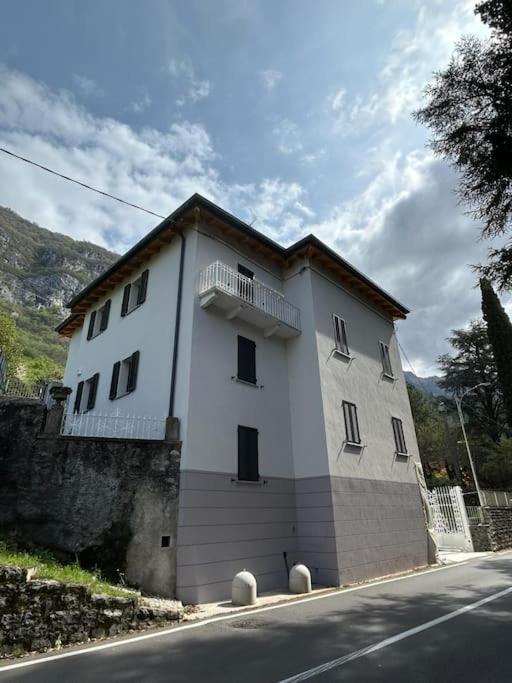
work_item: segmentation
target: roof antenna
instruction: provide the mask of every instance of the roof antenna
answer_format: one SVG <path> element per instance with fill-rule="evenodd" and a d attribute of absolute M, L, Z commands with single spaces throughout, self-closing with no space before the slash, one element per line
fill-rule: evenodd
<path fill-rule="evenodd" d="M 252 221 L 248 224 L 252 227 L 257 220 L 257 218 L 258 218 L 256 214 L 253 214 L 253 216 Z"/>

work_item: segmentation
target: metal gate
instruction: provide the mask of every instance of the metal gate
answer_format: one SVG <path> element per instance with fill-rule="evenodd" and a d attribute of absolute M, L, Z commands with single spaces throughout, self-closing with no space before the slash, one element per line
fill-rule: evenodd
<path fill-rule="evenodd" d="M 459 486 L 451 487 L 439 487 L 427 492 L 427 496 L 430 515 L 430 529 L 434 537 L 438 549 L 466 552 L 472 552 L 473 548 L 468 519 L 461 488 Z"/>

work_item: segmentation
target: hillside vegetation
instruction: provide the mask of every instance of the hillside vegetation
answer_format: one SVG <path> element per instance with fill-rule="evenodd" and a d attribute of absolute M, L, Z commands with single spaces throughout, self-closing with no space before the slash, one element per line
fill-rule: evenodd
<path fill-rule="evenodd" d="M 64 235 L 50 231 L 26 220 L 8 208 L 0 207 L 0 310 L 16 319 L 18 336 L 22 360 L 21 367 L 30 374 L 36 372 L 36 368 L 52 368 L 52 374 L 58 374 L 65 362 L 68 341 L 60 336 L 53 330 L 66 314 L 65 304 L 82 288 L 112 264 L 117 255 L 89 242 L 75 240 Z"/>

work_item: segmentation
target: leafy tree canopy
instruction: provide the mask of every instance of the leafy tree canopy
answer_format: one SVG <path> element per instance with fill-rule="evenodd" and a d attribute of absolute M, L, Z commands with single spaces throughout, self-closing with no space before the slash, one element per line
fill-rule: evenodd
<path fill-rule="evenodd" d="M 487 335 L 492 348 L 497 370 L 497 379 L 501 388 L 505 413 L 509 427 L 512 426 L 512 324 L 498 297 L 494 291 L 489 281 L 481 278 L 480 285 L 482 296 L 482 308 L 483 316 L 487 325 Z"/>
<path fill-rule="evenodd" d="M 448 160 L 460 173 L 459 197 L 469 206 L 475 218 L 483 222 L 483 237 L 492 237 L 509 232 L 512 227 L 512 3 L 508 0 L 487 0 L 477 5 L 476 11 L 492 31 L 488 41 L 466 36 L 459 42 L 446 69 L 435 74 L 425 91 L 426 105 L 415 113 L 416 119 L 432 130 L 431 146 L 436 154 Z M 489 264 L 481 268 L 482 272 L 496 281 L 500 288 L 512 287 L 512 241 L 504 247 L 491 250 Z"/>
<path fill-rule="evenodd" d="M 0 352 L 2 352 L 7 360 L 10 373 L 15 373 L 19 365 L 21 354 L 15 319 L 7 313 L 0 310 Z"/>
<path fill-rule="evenodd" d="M 444 354 L 437 361 L 444 375 L 439 385 L 454 394 L 460 394 L 479 384 L 486 383 L 490 386 L 483 386 L 468 394 L 463 401 L 468 415 L 469 427 L 488 435 L 492 440 L 497 441 L 504 430 L 503 403 L 502 393 L 498 388 L 498 376 L 496 363 L 488 337 L 486 325 L 483 321 L 472 321 L 467 329 L 452 330 L 452 335 L 448 340 L 455 351 L 454 355 Z"/>

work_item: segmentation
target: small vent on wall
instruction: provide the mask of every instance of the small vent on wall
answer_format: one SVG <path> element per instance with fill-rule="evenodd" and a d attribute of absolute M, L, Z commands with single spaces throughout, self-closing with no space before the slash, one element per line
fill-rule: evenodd
<path fill-rule="evenodd" d="M 161 537 L 161 547 L 164 548 L 169 548 L 170 546 L 170 541 L 171 537 L 169 535 L 165 535 Z"/>

